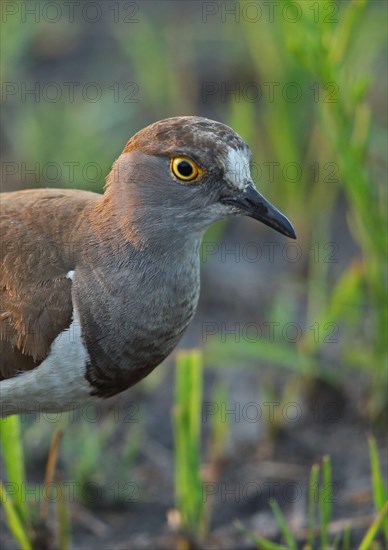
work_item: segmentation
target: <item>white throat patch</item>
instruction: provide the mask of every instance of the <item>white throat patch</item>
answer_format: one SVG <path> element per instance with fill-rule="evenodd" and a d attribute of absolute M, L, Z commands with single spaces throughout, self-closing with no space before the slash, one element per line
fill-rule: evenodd
<path fill-rule="evenodd" d="M 234 187 L 238 189 L 243 190 L 250 181 L 251 183 L 251 178 L 249 160 L 249 153 L 243 149 L 237 150 L 231 147 L 230 147 L 228 151 L 225 168 L 225 179 Z"/>

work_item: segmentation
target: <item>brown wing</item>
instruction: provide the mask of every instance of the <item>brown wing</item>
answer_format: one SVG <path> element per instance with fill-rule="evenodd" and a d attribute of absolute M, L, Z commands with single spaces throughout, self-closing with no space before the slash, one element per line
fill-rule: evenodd
<path fill-rule="evenodd" d="M 74 261 L 75 250 L 72 234 L 80 223 L 85 206 L 99 199 L 100 195 L 82 191 L 43 189 L 0 194 L 0 205 L 1 270 L 0 279 L 0 336 L 1 344 L 0 379 L 10 378 L 21 371 L 34 369 L 46 357 L 56 336 L 70 325 L 72 315 L 71 280 L 66 277 L 67 273 L 75 268 Z"/>

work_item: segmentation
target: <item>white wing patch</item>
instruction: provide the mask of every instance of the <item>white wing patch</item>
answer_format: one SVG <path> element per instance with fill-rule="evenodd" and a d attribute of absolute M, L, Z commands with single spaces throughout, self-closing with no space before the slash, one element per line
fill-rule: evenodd
<path fill-rule="evenodd" d="M 32 370 L 1 382 L 0 387 L 1 402 L 0 413 L 0 418 L 12 414 L 30 412 L 52 411 L 56 412 L 80 407 L 88 402 L 92 388 L 85 378 L 86 366 L 89 359 L 88 353 L 82 338 L 80 322 L 74 309 L 72 322 L 69 328 L 60 333 L 52 344 L 49 354 L 39 366 Z"/>
<path fill-rule="evenodd" d="M 231 147 L 230 147 L 227 155 L 225 169 L 225 179 L 234 187 L 242 191 L 251 180 L 250 166 L 248 152 L 242 149 L 237 150 Z"/>
<path fill-rule="evenodd" d="M 70 271 L 66 274 L 66 278 L 72 280 L 73 280 L 74 272 L 75 271 Z"/>

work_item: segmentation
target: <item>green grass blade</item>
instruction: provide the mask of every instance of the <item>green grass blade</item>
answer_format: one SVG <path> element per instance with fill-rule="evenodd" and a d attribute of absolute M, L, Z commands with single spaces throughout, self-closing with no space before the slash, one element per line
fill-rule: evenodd
<path fill-rule="evenodd" d="M 21 488 L 26 485 L 26 480 L 24 464 L 24 456 L 22 442 L 20 421 L 19 416 L 15 415 L 0 420 L 0 433 L 7 479 L 10 483 L 14 483 L 20 490 L 13 496 L 16 508 L 22 519 L 26 522 L 28 517 L 28 508 L 22 493 Z"/>
<path fill-rule="evenodd" d="M 322 466 L 322 481 L 323 485 L 321 491 L 320 490 L 319 506 L 321 530 L 321 547 L 324 549 L 329 546 L 329 526 L 332 516 L 332 485 L 331 464 L 329 456 L 324 456 Z"/>
<path fill-rule="evenodd" d="M 384 519 L 386 523 L 388 519 L 388 500 L 384 506 L 378 514 L 364 537 L 357 550 L 369 550 L 373 547 L 371 546 L 377 535 L 379 531 L 382 526 Z"/>
<path fill-rule="evenodd" d="M 317 499 L 317 495 L 319 479 L 320 468 L 318 464 L 314 464 L 311 469 L 309 489 L 308 498 L 308 534 L 307 538 L 309 547 L 312 549 L 314 548 L 315 534 L 314 535 L 315 527 L 315 515 Z"/>
<path fill-rule="evenodd" d="M 342 536 L 342 534 L 340 531 L 335 537 L 333 541 L 330 546 L 331 550 L 338 550 L 339 544 L 341 540 Z"/>
<path fill-rule="evenodd" d="M 288 546 L 286 547 L 290 550 L 297 550 L 297 543 L 291 531 L 288 526 L 285 518 L 276 500 L 270 500 L 270 504 L 275 516 L 283 536 Z"/>
<path fill-rule="evenodd" d="M 388 498 L 387 491 L 385 485 L 384 479 L 382 475 L 378 452 L 376 441 L 372 434 L 368 438 L 371 469 L 372 487 L 374 502 L 377 511 L 381 511 L 383 508 Z M 388 545 L 388 522 L 384 522 L 384 533 L 385 539 Z"/>
<path fill-rule="evenodd" d="M 351 534 L 351 526 L 350 524 L 346 526 L 343 533 L 342 544 L 342 550 L 350 550 Z"/>
<path fill-rule="evenodd" d="M 181 515 L 182 527 L 187 530 L 197 534 L 202 534 L 204 527 L 204 514 L 205 504 L 202 500 L 202 483 L 200 475 L 201 455 L 201 416 L 202 394 L 203 362 L 202 355 L 198 349 L 189 351 L 182 351 L 177 354 L 176 371 L 176 382 L 174 416 L 174 438 L 176 466 L 175 471 L 175 486 L 176 506 Z"/>
<path fill-rule="evenodd" d="M 371 434 L 368 438 L 370 458 L 372 481 L 372 485 L 374 501 L 377 511 L 380 511 L 383 507 L 388 497 L 387 492 L 381 470 L 376 441 L 374 437 Z"/>
<path fill-rule="evenodd" d="M 273 542 L 263 538 L 258 535 L 247 530 L 243 524 L 237 519 L 234 523 L 235 527 L 249 540 L 254 544 L 261 550 L 289 550 L 289 548 L 283 545 L 279 544 Z"/>
<path fill-rule="evenodd" d="M 10 498 L 1 481 L 0 482 L 0 500 L 4 507 L 5 512 L 7 521 L 6 522 L 8 527 L 12 533 L 15 538 L 18 542 L 23 550 L 32 550 L 32 545 L 29 539 L 25 524 L 23 522 L 19 516 L 15 505 Z"/>

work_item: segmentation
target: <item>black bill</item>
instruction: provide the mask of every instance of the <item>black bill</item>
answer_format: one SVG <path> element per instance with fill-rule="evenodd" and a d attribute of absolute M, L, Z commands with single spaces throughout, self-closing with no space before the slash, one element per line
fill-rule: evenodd
<path fill-rule="evenodd" d="M 249 216 L 260 221 L 266 225 L 291 238 L 296 239 L 295 231 L 289 220 L 275 207 L 257 191 L 253 185 L 247 185 L 245 189 L 237 194 L 223 197 L 221 200 L 224 204 L 229 204 L 238 208 L 242 214 Z"/>

